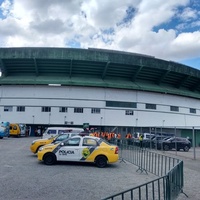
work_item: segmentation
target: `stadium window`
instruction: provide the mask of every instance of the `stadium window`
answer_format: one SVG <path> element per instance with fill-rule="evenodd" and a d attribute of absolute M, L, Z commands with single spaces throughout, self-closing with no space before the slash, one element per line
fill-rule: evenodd
<path fill-rule="evenodd" d="M 46 107 L 42 107 L 42 112 L 51 112 L 51 107 L 50 107 L 44 106 Z"/>
<path fill-rule="evenodd" d="M 175 106 L 170 106 L 170 111 L 180 112 L 179 111 L 179 107 Z"/>
<path fill-rule="evenodd" d="M 4 112 L 12 112 L 13 111 L 13 107 L 11 106 L 4 106 Z"/>
<path fill-rule="evenodd" d="M 64 113 L 68 111 L 68 108 L 66 107 L 59 107 L 59 112 L 63 112 Z"/>
<path fill-rule="evenodd" d="M 133 102 L 126 102 L 112 101 L 106 101 L 106 107 L 121 107 L 125 108 L 123 107 L 128 108 L 137 108 L 137 103 Z"/>
<path fill-rule="evenodd" d="M 93 108 L 90 110 L 92 111 L 90 112 L 96 114 L 94 113 L 99 114 L 100 114 L 100 110 L 101 112 L 100 108 Z"/>
<path fill-rule="evenodd" d="M 146 104 L 146 109 L 151 109 L 156 110 L 156 104 Z"/>
<path fill-rule="evenodd" d="M 74 109 L 74 113 L 83 113 L 83 108 L 77 107 L 75 108 Z"/>
<path fill-rule="evenodd" d="M 126 110 L 125 113 L 125 115 L 134 115 L 134 111 L 132 110 Z"/>
<path fill-rule="evenodd" d="M 196 114 L 196 109 L 192 108 L 190 108 L 190 113 Z"/>
<path fill-rule="evenodd" d="M 17 106 L 17 112 L 25 112 L 25 106 Z"/>

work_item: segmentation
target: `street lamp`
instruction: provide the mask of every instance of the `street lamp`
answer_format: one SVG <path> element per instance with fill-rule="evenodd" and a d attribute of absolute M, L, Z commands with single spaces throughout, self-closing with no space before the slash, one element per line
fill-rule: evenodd
<path fill-rule="evenodd" d="M 66 116 L 64 116 L 64 124 L 66 124 Z"/>
<path fill-rule="evenodd" d="M 165 120 L 163 120 L 163 122 L 162 126 L 164 127 Z"/>
<path fill-rule="evenodd" d="M 102 123 L 103 117 L 101 117 L 100 121 L 100 125 L 102 125 Z"/>
<path fill-rule="evenodd" d="M 136 118 L 136 128 L 138 124 L 138 118 Z"/>
<path fill-rule="evenodd" d="M 164 138 L 162 137 L 163 135 L 163 131 L 165 120 L 162 120 L 161 135 L 161 138 Z M 161 150 L 163 150 L 163 146 L 162 144 Z"/>
<path fill-rule="evenodd" d="M 49 113 L 49 126 L 50 124 L 51 113 Z"/>
<path fill-rule="evenodd" d="M 33 125 L 34 123 L 34 117 L 36 116 L 32 115 L 33 121 Z"/>
<path fill-rule="evenodd" d="M 101 117 L 100 120 L 100 131 L 102 131 L 102 123 L 103 117 Z"/>
<path fill-rule="evenodd" d="M 137 132 L 138 119 L 137 117 L 136 119 L 136 128 L 135 132 Z"/>

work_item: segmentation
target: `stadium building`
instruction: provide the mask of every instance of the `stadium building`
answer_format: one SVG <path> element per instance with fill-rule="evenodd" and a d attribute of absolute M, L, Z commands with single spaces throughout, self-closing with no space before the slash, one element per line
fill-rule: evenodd
<path fill-rule="evenodd" d="M 162 60 L 154 57 L 145 55 L 125 52 L 90 48 L 86 49 L 60 48 L 0 48 L 0 66 L 2 74 L 0 78 L 0 120 L 15 123 L 23 123 L 27 124 L 33 128 L 38 127 L 44 128 L 48 126 L 62 126 L 87 127 L 111 131 L 117 131 L 124 134 L 141 130 L 144 131 L 155 130 L 151 127 L 158 127 L 170 131 L 175 127 L 183 127 L 176 130 L 184 136 L 186 127 L 199 126 L 200 118 L 200 71 L 196 69 L 171 61 Z"/>

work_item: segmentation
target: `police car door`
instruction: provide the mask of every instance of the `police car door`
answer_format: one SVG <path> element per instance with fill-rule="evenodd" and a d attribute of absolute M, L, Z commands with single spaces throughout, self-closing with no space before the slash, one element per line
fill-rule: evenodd
<path fill-rule="evenodd" d="M 56 152 L 57 160 L 60 161 L 76 161 L 80 160 L 80 150 L 79 146 L 80 142 L 80 138 L 72 138 L 68 139 L 65 143 L 61 143 L 64 145 L 61 145 L 60 149 Z"/>
<path fill-rule="evenodd" d="M 83 141 L 82 146 L 80 146 L 80 151 L 82 158 L 81 156 L 81 161 L 86 161 L 91 162 L 91 161 L 93 162 L 95 158 L 94 155 L 95 157 L 95 151 L 98 151 L 98 144 L 96 140 L 92 138 L 84 138 Z"/>

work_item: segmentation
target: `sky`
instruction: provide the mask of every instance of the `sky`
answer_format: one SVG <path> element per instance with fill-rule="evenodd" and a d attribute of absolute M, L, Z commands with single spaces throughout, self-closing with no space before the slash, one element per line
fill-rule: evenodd
<path fill-rule="evenodd" d="M 103 0 L 0 0 L 0 47 L 53 47 L 84 48 L 82 49 L 93 48 L 108 49 L 143 54 L 153 56 L 157 58 L 181 63 L 194 68 L 200 69 L 200 0 Z"/>

